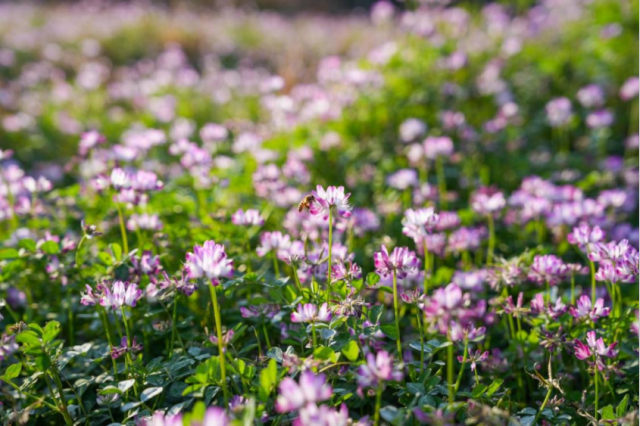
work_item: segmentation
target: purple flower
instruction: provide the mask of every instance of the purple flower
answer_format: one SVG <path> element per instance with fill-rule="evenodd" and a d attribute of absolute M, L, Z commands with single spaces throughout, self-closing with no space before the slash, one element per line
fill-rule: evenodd
<path fill-rule="evenodd" d="M 584 107 L 588 108 L 597 107 L 601 107 L 604 103 L 604 93 L 601 87 L 595 84 L 591 84 L 584 87 L 578 91 L 576 96 L 578 100 Z"/>
<path fill-rule="evenodd" d="M 597 243 L 603 240 L 605 234 L 600 227 L 596 226 L 592 228 L 587 225 L 583 223 L 579 226 L 573 228 L 572 232 L 567 235 L 568 242 L 575 245 L 576 244 L 583 248 L 592 243 Z"/>
<path fill-rule="evenodd" d="M 523 299 L 524 293 L 520 292 L 517 299 L 517 303 L 514 305 L 513 299 L 511 295 L 507 297 L 503 310 L 504 313 L 512 316 L 518 318 L 522 318 L 524 314 L 528 312 L 528 309 L 523 307 Z"/>
<path fill-rule="evenodd" d="M 140 229 L 157 231 L 163 229 L 163 224 L 160 220 L 157 214 L 152 215 L 145 213 L 139 215 L 137 214 L 132 214 L 127 221 L 127 229 L 134 231 Z"/>
<path fill-rule="evenodd" d="M 135 307 L 137 302 L 142 296 L 142 290 L 138 288 L 137 284 L 133 283 L 119 281 L 115 281 L 110 289 L 106 284 L 103 288 L 103 293 L 99 301 L 101 306 L 115 310 L 125 306 Z"/>
<path fill-rule="evenodd" d="M 439 215 L 435 211 L 433 207 L 426 208 L 414 210 L 410 209 L 406 210 L 404 215 L 402 232 L 409 237 L 414 239 L 417 245 L 422 244 L 424 237 L 439 223 Z"/>
<path fill-rule="evenodd" d="M 635 250 L 626 239 L 624 239 L 618 243 L 614 241 L 605 244 L 603 243 L 597 243 L 590 246 L 590 250 L 588 256 L 591 261 L 598 262 L 607 261 L 616 262 L 619 260 L 623 259 L 626 254 Z"/>
<path fill-rule="evenodd" d="M 439 137 L 430 136 L 425 139 L 423 143 L 424 150 L 426 158 L 430 160 L 434 160 L 440 156 L 451 156 L 454 151 L 454 146 L 452 140 L 448 137 L 445 136 Z"/>
<path fill-rule="evenodd" d="M 144 251 L 140 258 L 134 257 L 130 258 L 134 267 L 135 272 L 141 275 L 154 275 L 158 273 L 162 268 L 160 264 L 160 257 L 157 255 L 154 256 L 150 251 Z"/>
<path fill-rule="evenodd" d="M 258 211 L 254 209 L 249 209 L 245 211 L 239 209 L 232 215 L 232 223 L 236 225 L 243 226 L 262 226 L 264 223 L 264 219 Z"/>
<path fill-rule="evenodd" d="M 562 97 L 551 100 L 546 106 L 547 119 L 549 123 L 552 127 L 560 127 L 566 125 L 572 117 L 572 107 L 571 103 L 569 99 L 565 97 Z"/>
<path fill-rule="evenodd" d="M 453 342 L 454 341 L 459 342 L 464 340 L 477 341 L 484 339 L 486 331 L 485 327 L 476 328 L 473 324 L 469 324 L 467 327 L 463 327 L 460 323 L 452 320 L 449 324 L 449 336 Z"/>
<path fill-rule="evenodd" d="M 400 139 L 405 143 L 414 141 L 420 137 L 426 132 L 427 128 L 426 124 L 422 121 L 418 119 L 414 118 L 409 118 L 402 122 L 399 129 Z M 376 3 L 381 4 L 382 2 Z"/>
<path fill-rule="evenodd" d="M 309 210 L 311 214 L 321 216 L 324 221 L 328 219 L 330 209 L 335 207 L 340 215 L 346 218 L 350 217 L 352 208 L 348 203 L 348 200 L 351 194 L 345 194 L 343 186 L 338 187 L 330 186 L 325 190 L 322 186 L 317 185 L 316 190 L 311 192 L 315 199 L 311 204 Z"/>
<path fill-rule="evenodd" d="M 587 334 L 587 344 L 585 344 L 579 340 L 574 341 L 574 352 L 577 358 L 581 360 L 585 360 L 593 357 L 597 367 L 601 372 L 605 367 L 601 357 L 613 358 L 617 356 L 618 352 L 615 348 L 617 344 L 617 341 L 607 347 L 601 337 L 596 339 L 596 331 L 589 331 Z"/>
<path fill-rule="evenodd" d="M 283 234 L 278 231 L 273 232 L 265 232 L 261 234 L 260 239 L 261 243 L 256 250 L 258 256 L 263 257 L 272 252 L 275 252 L 278 256 L 282 253 L 287 251 L 291 246 L 291 239 L 289 235 Z"/>
<path fill-rule="evenodd" d="M 348 426 L 349 424 L 348 410 L 346 404 L 342 404 L 339 411 L 334 408 L 323 405 L 319 406 L 315 404 L 310 403 L 307 404 L 299 410 L 299 417 L 293 421 L 293 426 Z"/>
<path fill-rule="evenodd" d="M 131 179 L 123 169 L 119 168 L 116 168 L 112 170 L 110 178 L 111 185 L 117 190 L 129 188 L 131 185 Z"/>
<path fill-rule="evenodd" d="M 442 211 L 438 214 L 438 220 L 436 224 L 436 229 L 439 231 L 444 231 L 449 230 L 455 228 L 459 226 L 461 222 L 459 215 L 456 212 Z"/>
<path fill-rule="evenodd" d="M 298 305 L 298 309 L 291 314 L 291 321 L 295 323 L 304 323 L 327 322 L 331 321 L 331 312 L 328 307 L 327 303 L 322 304 L 319 310 L 316 305 L 309 303 L 303 305 L 301 304 Z"/>
<path fill-rule="evenodd" d="M 418 261 L 414 253 L 410 251 L 407 247 L 395 247 L 390 255 L 385 245 L 381 245 L 381 252 L 374 253 L 374 262 L 377 273 L 384 276 L 390 275 L 395 272 L 399 278 L 404 278 L 410 272 L 416 271 L 418 265 Z"/>
<path fill-rule="evenodd" d="M 121 345 L 112 347 L 111 356 L 114 359 L 116 359 L 127 353 L 135 354 L 143 350 L 143 346 L 136 342 L 136 337 L 133 338 L 131 346 L 130 347 L 128 343 L 128 339 L 125 335 L 121 340 Z"/>
<path fill-rule="evenodd" d="M 602 110 L 595 111 L 591 113 L 587 116 L 586 121 L 588 127 L 596 129 L 599 128 L 610 127 L 614 120 L 614 116 L 612 112 L 606 109 Z"/>
<path fill-rule="evenodd" d="M 387 177 L 387 184 L 391 187 L 400 190 L 405 190 L 411 187 L 417 186 L 419 182 L 418 175 L 416 171 L 412 169 L 401 169 Z"/>
<path fill-rule="evenodd" d="M 506 201 L 503 193 L 487 187 L 482 187 L 471 196 L 471 208 L 477 213 L 485 216 L 502 210 L 506 206 Z"/>
<path fill-rule="evenodd" d="M 595 322 L 602 317 L 608 316 L 610 312 L 610 308 L 604 308 L 604 301 L 602 298 L 598 298 L 592 308 L 591 298 L 586 295 L 582 295 L 578 301 L 576 307 L 570 307 L 569 311 L 574 318 L 579 319 L 587 318 L 594 322 Z"/>
<path fill-rule="evenodd" d="M 301 374 L 298 384 L 293 379 L 288 377 L 282 380 L 279 386 L 279 394 L 276 401 L 276 410 L 280 413 L 288 412 L 299 409 L 309 403 L 315 403 L 330 399 L 333 391 L 331 386 L 326 383 L 326 378 L 324 374 L 317 375 L 312 372 L 307 370 Z"/>
<path fill-rule="evenodd" d="M 387 381 L 394 381 L 398 382 L 402 380 L 403 376 L 402 370 L 393 364 L 393 358 L 387 351 L 379 351 L 375 356 L 371 353 L 367 354 L 365 364 L 361 365 L 357 371 L 357 379 L 359 387 L 375 387 Z"/>
<path fill-rule="evenodd" d="M 547 282 L 551 285 L 556 285 L 564 278 L 567 272 L 567 269 L 561 259 L 554 255 L 539 255 L 534 258 L 527 278 L 540 284 Z"/>
<path fill-rule="evenodd" d="M 253 318 L 257 317 L 272 318 L 280 311 L 278 305 L 272 304 L 263 304 L 261 305 L 252 305 L 245 307 L 240 307 L 240 312 L 243 318 Z"/>
<path fill-rule="evenodd" d="M 344 263 L 339 261 L 332 266 L 332 279 L 335 281 L 339 280 L 343 280 L 349 282 L 360 279 L 362 276 L 362 270 L 356 263 L 351 263 L 348 269 Z"/>
<path fill-rule="evenodd" d="M 489 353 L 488 351 L 482 352 L 480 350 L 476 350 L 475 355 L 472 351 L 469 347 L 468 352 L 469 356 L 465 362 L 464 358 L 461 356 L 456 357 L 460 363 L 471 363 L 471 370 L 475 372 L 476 364 L 487 360 Z"/>
<path fill-rule="evenodd" d="M 636 77 L 631 77 L 626 80 L 622 87 L 621 87 L 619 92 L 620 98 L 626 101 L 637 97 L 639 92 L 640 86 L 640 80 Z"/>
<path fill-rule="evenodd" d="M 186 254 L 185 270 L 189 279 L 197 279 L 205 277 L 211 281 L 212 285 L 216 286 L 219 285 L 219 278 L 224 277 L 232 277 L 234 272 L 232 259 L 228 259 L 223 245 L 216 244 L 212 239 L 204 243 L 203 246 L 195 245 L 193 251 Z"/>
<path fill-rule="evenodd" d="M 622 270 L 618 269 L 613 263 L 605 262 L 600 265 L 595 275 L 595 278 L 597 281 L 614 283 L 623 282 L 632 282 L 634 278 L 633 275 L 621 275 Z"/>

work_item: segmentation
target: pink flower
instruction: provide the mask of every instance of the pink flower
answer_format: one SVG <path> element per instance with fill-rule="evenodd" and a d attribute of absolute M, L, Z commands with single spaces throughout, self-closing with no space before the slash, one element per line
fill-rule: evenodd
<path fill-rule="evenodd" d="M 407 247 L 396 247 L 390 255 L 385 245 L 381 245 L 381 252 L 374 253 L 374 262 L 377 273 L 384 276 L 390 275 L 395 272 L 398 277 L 402 278 L 406 277 L 408 273 L 416 270 L 418 265 L 418 261 L 414 253 L 410 251 Z"/>
<path fill-rule="evenodd" d="M 360 387 L 374 387 L 381 383 L 388 381 L 394 381 L 398 382 L 402 380 L 403 376 L 402 370 L 394 365 L 392 355 L 391 357 L 387 351 L 379 351 L 375 356 L 371 353 L 367 354 L 366 359 L 367 362 L 359 367 L 357 371 L 357 380 Z"/>
<path fill-rule="evenodd" d="M 617 341 L 607 347 L 601 337 L 596 339 L 596 331 L 589 331 L 587 334 L 586 345 L 578 339 L 574 343 L 574 352 L 577 358 L 581 360 L 587 359 L 593 356 L 597 368 L 602 371 L 605 367 L 602 357 L 613 358 L 617 356 L 618 352 L 615 348 Z"/>
<path fill-rule="evenodd" d="M 596 302 L 592 309 L 591 297 L 582 294 L 578 301 L 576 307 L 570 307 L 569 310 L 572 316 L 577 319 L 589 318 L 591 320 L 595 322 L 602 317 L 608 316 L 610 312 L 610 308 L 604 308 L 604 300 L 600 297 Z"/>
<path fill-rule="evenodd" d="M 333 390 L 331 386 L 326 383 L 326 378 L 324 374 L 315 375 L 313 372 L 307 370 L 301 374 L 298 384 L 293 379 L 288 377 L 282 380 L 279 386 L 279 394 L 276 401 L 276 410 L 281 413 L 288 412 L 299 409 L 309 403 L 314 403 L 323 401 L 331 398 Z"/>
<path fill-rule="evenodd" d="M 297 323 L 304 323 L 327 322 L 331 320 L 331 312 L 328 307 L 327 303 L 323 303 L 318 311 L 318 306 L 308 303 L 303 305 L 301 304 L 298 305 L 298 309 L 291 314 L 291 321 Z"/>
<path fill-rule="evenodd" d="M 406 210 L 403 221 L 403 233 L 414 240 L 417 244 L 421 244 L 424 236 L 428 233 L 438 224 L 439 216 L 432 207 L 414 210 L 410 209 Z"/>
<path fill-rule="evenodd" d="M 100 299 L 100 304 L 101 306 L 115 310 L 120 308 L 126 305 L 131 307 L 135 307 L 137 302 L 142 296 L 142 290 L 138 288 L 137 284 L 133 283 L 119 281 L 115 281 L 113 284 L 111 290 L 106 284 L 103 288 L 103 293 Z"/>
<path fill-rule="evenodd" d="M 203 246 L 195 245 L 193 251 L 186 254 L 185 270 L 189 279 L 197 279 L 206 277 L 215 286 L 219 285 L 219 277 L 232 277 L 234 271 L 232 259 L 228 259 L 224 246 L 217 244 L 214 241 L 210 240 L 204 243 Z"/>
<path fill-rule="evenodd" d="M 471 363 L 471 370 L 475 372 L 476 364 L 484 361 L 488 358 L 489 352 L 485 351 L 484 353 L 479 350 L 476 350 L 475 355 L 472 351 L 469 347 L 468 352 L 469 356 L 465 362 L 463 356 L 458 356 L 457 358 L 460 363 Z"/>
<path fill-rule="evenodd" d="M 253 209 L 249 209 L 245 211 L 239 209 L 232 215 L 232 223 L 236 225 L 243 226 L 262 226 L 264 223 L 264 219 L 257 210 Z"/>
<path fill-rule="evenodd" d="M 292 244 L 290 236 L 277 231 L 273 232 L 263 232 L 260 237 L 261 244 L 256 250 L 258 256 L 263 257 L 272 252 L 275 252 L 280 258 L 280 254 L 286 252 L 290 248 Z"/>
<path fill-rule="evenodd" d="M 311 192 L 315 199 L 311 204 L 309 210 L 311 214 L 321 216 L 324 220 L 328 220 L 330 208 L 331 209 L 335 207 L 340 215 L 346 218 L 350 217 L 352 208 L 348 203 L 348 200 L 351 194 L 349 193 L 345 194 L 344 187 L 329 186 L 326 190 L 321 186 L 317 185 L 316 190 Z"/>
<path fill-rule="evenodd" d="M 530 269 L 528 277 L 531 280 L 541 284 L 547 282 L 551 285 L 556 285 L 564 278 L 567 272 L 567 269 L 561 259 L 554 255 L 539 255 L 535 257 Z"/>
<path fill-rule="evenodd" d="M 484 187 L 474 193 L 471 198 L 471 208 L 477 213 L 485 216 L 491 214 L 501 211 L 506 206 L 506 201 L 502 192 L 499 192 L 491 188 Z"/>
<path fill-rule="evenodd" d="M 605 235 L 599 226 L 595 226 L 592 228 L 587 225 L 583 223 L 579 226 L 573 228 L 572 232 L 567 235 L 567 240 L 572 244 L 578 244 L 581 248 L 586 246 L 591 243 L 596 243 L 601 242 Z"/>

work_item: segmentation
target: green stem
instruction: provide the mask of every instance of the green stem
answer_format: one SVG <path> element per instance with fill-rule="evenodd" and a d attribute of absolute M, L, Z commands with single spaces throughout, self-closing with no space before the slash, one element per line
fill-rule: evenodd
<path fill-rule="evenodd" d="M 329 303 L 330 299 L 332 280 L 332 224 L 333 226 L 332 219 L 332 209 L 330 206 L 329 211 L 329 225 L 328 248 L 328 269 L 326 302 Z"/>
<path fill-rule="evenodd" d="M 110 354 L 113 352 L 113 346 L 110 333 L 109 331 L 107 315 L 103 308 L 99 307 L 99 314 L 102 319 L 103 325 L 107 338 L 110 350 Z M 114 359 L 110 356 L 110 357 L 112 361 L 114 372 L 114 379 L 118 380 L 117 379 L 117 367 L 115 359 Z"/>
<path fill-rule="evenodd" d="M 126 230 L 123 213 L 122 212 L 122 208 L 119 202 L 116 202 L 116 205 L 118 213 L 121 233 L 122 240 L 124 252 L 125 256 L 129 254 L 129 250 L 127 237 Z"/>
<path fill-rule="evenodd" d="M 599 394 L 599 384 L 597 367 L 596 367 L 594 376 L 595 384 L 595 408 L 594 417 L 597 423 L 598 415 Z"/>
<path fill-rule="evenodd" d="M 575 305 L 575 275 L 573 272 L 571 275 L 571 304 L 574 305 Z"/>
<path fill-rule="evenodd" d="M 314 351 L 317 346 L 317 340 L 316 331 L 315 322 L 313 322 L 311 323 L 312 327 L 312 333 L 313 345 L 313 349 Z"/>
<path fill-rule="evenodd" d="M 442 210 L 447 210 L 447 192 L 445 175 L 444 170 L 444 166 L 442 156 L 438 156 L 436 160 L 436 166 L 438 186 L 439 198 L 440 202 L 440 206 Z"/>
<path fill-rule="evenodd" d="M 453 343 L 449 337 L 450 344 L 447 348 L 447 382 L 449 393 L 449 404 L 453 403 L 455 397 L 454 393 L 453 370 Z"/>
<path fill-rule="evenodd" d="M 467 357 L 468 341 L 466 337 L 465 336 L 464 347 L 463 359 L 462 363 L 456 382 L 454 390 L 454 399 L 459 388 L 463 374 Z"/>
<path fill-rule="evenodd" d="M 596 273 L 595 269 L 595 265 L 593 261 L 590 261 L 591 280 L 592 286 L 592 306 L 594 306 L 596 302 L 596 284 L 595 273 Z"/>
<path fill-rule="evenodd" d="M 297 269 L 296 267 L 292 265 L 292 270 L 293 274 L 294 282 L 299 292 L 302 294 L 302 289 L 300 281 L 297 273 Z"/>
<path fill-rule="evenodd" d="M 376 401 L 374 419 L 374 426 L 378 426 L 379 425 L 380 417 L 381 401 L 382 391 L 382 383 L 381 381 L 378 385 L 376 392 Z"/>
<path fill-rule="evenodd" d="M 552 387 L 550 387 L 549 386 L 548 391 L 538 413 L 537 413 L 533 423 L 534 426 L 536 425 L 538 420 L 546 405 L 552 392 Z"/>
<path fill-rule="evenodd" d="M 418 311 L 416 315 L 419 335 L 420 335 L 421 348 L 420 359 L 420 375 L 422 375 L 424 368 L 424 338 L 422 325 L 421 320 L 422 311 L 420 307 L 416 306 L 417 310 Z"/>
<path fill-rule="evenodd" d="M 220 361 L 221 377 L 224 400 L 224 406 L 226 411 L 228 408 L 228 403 L 229 399 L 226 381 L 226 369 L 224 351 L 224 345 L 222 337 L 221 322 L 219 306 L 218 304 L 216 290 L 213 285 L 209 285 L 211 298 L 214 311 L 214 316 L 215 322 L 218 341 L 219 359 Z"/>
<path fill-rule="evenodd" d="M 425 297 L 428 293 L 429 275 L 429 254 L 426 236 L 425 237 L 423 241 L 424 261 L 424 291 Z"/>
<path fill-rule="evenodd" d="M 277 252 L 274 251 L 273 256 L 273 261 L 274 273 L 276 278 L 279 278 L 280 276 L 279 266 L 277 256 Z"/>
<path fill-rule="evenodd" d="M 177 325 L 176 321 L 177 315 L 177 309 L 179 294 L 176 289 L 176 293 L 174 299 L 174 303 L 172 315 L 172 330 L 170 346 L 169 355 L 169 359 L 171 359 L 172 358 L 175 341 L 176 336 L 177 332 Z"/>
<path fill-rule="evenodd" d="M 262 323 L 262 327 L 266 343 L 268 349 L 271 349 L 271 345 L 267 330 L 265 321 Z"/>
<path fill-rule="evenodd" d="M 396 338 L 397 344 L 398 356 L 401 363 L 403 362 L 402 347 L 400 335 L 400 327 L 399 308 L 398 303 L 397 280 L 397 274 L 395 270 L 393 272 L 393 285 L 394 307 L 394 311 L 397 339 Z"/>
<path fill-rule="evenodd" d="M 549 280 L 546 280 L 545 283 L 545 287 L 546 291 L 545 298 L 548 304 L 551 300 L 551 294 Z"/>
<path fill-rule="evenodd" d="M 63 416 L 67 425 L 73 425 L 73 420 L 68 411 L 67 403 L 64 395 L 62 382 L 61 382 L 57 368 L 55 364 L 56 363 L 52 363 L 52 369 L 50 370 L 52 373 L 54 381 L 58 390 L 61 407 L 61 413 Z"/>
<path fill-rule="evenodd" d="M 488 243 L 487 257 L 486 264 L 491 265 L 493 260 L 493 256 L 495 243 L 495 237 L 494 220 L 492 214 L 487 215 L 488 221 L 489 240 Z"/>
<path fill-rule="evenodd" d="M 86 233 L 81 239 L 76 249 L 75 258 L 75 262 L 76 268 L 80 269 L 80 251 L 83 244 L 86 238 Z"/>

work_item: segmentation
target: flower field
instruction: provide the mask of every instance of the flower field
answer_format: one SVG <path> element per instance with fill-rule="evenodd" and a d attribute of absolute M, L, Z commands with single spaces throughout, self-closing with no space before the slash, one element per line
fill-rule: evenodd
<path fill-rule="evenodd" d="M 0 4 L 0 419 L 6 425 L 234 425 L 359 426 L 398 425 L 637 425 L 639 400 L 638 61 L 638 4 L 637 0 L 443 1 L 381 2 L 349 12 L 288 14 L 254 9 L 163 7 L 145 3 Z"/>

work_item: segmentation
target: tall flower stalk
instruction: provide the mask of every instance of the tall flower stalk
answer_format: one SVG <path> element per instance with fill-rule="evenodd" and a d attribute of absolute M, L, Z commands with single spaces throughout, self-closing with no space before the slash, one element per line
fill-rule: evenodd
<path fill-rule="evenodd" d="M 224 344 L 222 337 L 220 310 L 217 299 L 216 288 L 220 283 L 219 279 L 222 277 L 229 277 L 233 276 L 233 260 L 227 258 L 224 246 L 217 244 L 211 240 L 205 242 L 202 247 L 198 245 L 194 246 L 194 251 L 186 254 L 185 271 L 187 275 L 191 279 L 195 279 L 206 278 L 210 281 L 209 286 L 210 294 L 213 307 L 215 324 L 216 328 L 221 372 L 221 383 L 225 403 L 225 407 L 228 407 L 229 396 L 226 381 L 226 370 Z"/>

